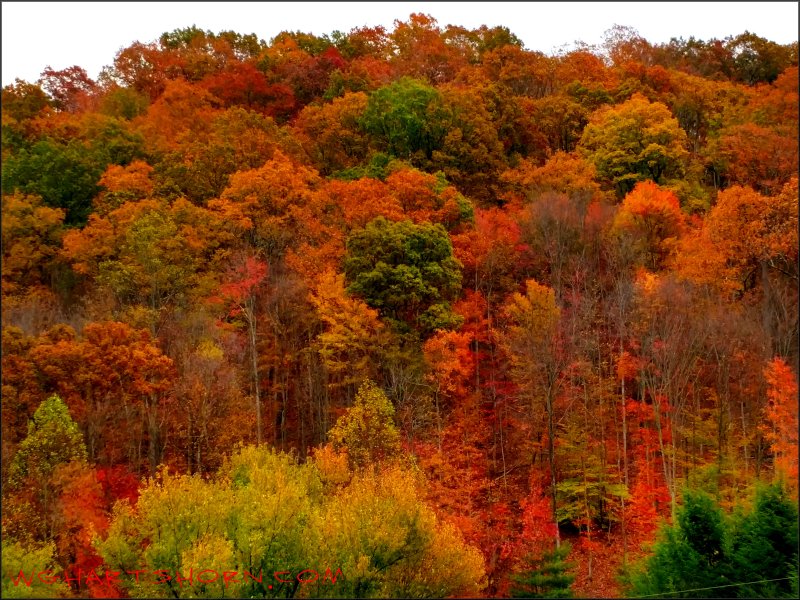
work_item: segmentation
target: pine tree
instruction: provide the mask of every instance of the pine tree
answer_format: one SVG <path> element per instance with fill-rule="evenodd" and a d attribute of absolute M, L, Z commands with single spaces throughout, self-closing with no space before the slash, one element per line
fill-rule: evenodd
<path fill-rule="evenodd" d="M 792 576 L 796 587 L 798 552 L 798 510 L 784 486 L 779 483 L 758 490 L 754 509 L 741 520 L 733 539 L 732 557 L 733 567 L 737 580 L 744 582 L 776 580 L 738 588 L 739 597 L 792 597 Z"/>
<path fill-rule="evenodd" d="M 664 529 L 652 555 L 632 579 L 631 596 L 668 595 L 675 597 L 759 598 L 796 597 L 798 553 L 798 512 L 784 486 L 779 483 L 758 490 L 752 510 L 742 512 L 734 519 L 726 520 L 720 508 L 711 497 L 699 492 L 685 492 L 683 506 L 678 514 L 677 523 Z"/>
<path fill-rule="evenodd" d="M 731 578 L 726 522 L 721 510 L 711 497 L 702 492 L 687 490 L 684 494 L 684 503 L 677 515 L 677 523 L 662 530 L 659 540 L 654 547 L 654 554 L 642 565 L 643 569 L 633 576 L 633 596 L 671 593 L 678 597 L 735 597 L 735 587 L 723 587 L 735 582 Z M 681 595 L 681 590 L 697 590 L 701 588 L 714 588 Z"/>
<path fill-rule="evenodd" d="M 529 553 L 525 559 L 526 567 L 524 571 L 512 576 L 511 596 L 515 598 L 569 598 L 573 596 L 570 587 L 575 577 L 566 572 L 574 565 L 565 561 L 572 547 L 568 544 L 563 544 L 550 551 L 543 553 L 539 559 Z"/>

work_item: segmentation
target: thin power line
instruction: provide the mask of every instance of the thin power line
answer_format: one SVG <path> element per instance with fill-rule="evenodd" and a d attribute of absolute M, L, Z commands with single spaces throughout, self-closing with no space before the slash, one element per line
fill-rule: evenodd
<path fill-rule="evenodd" d="M 793 579 L 797 579 L 797 577 L 783 577 L 785 578 L 770 579 L 748 582 L 737 583 L 718 586 L 681 590 L 638 596 L 633 596 L 629 598 L 645 598 L 668 595 L 675 594 L 679 594 L 698 591 L 702 591 L 732 587 L 751 585 L 763 583 L 781 581 Z"/>

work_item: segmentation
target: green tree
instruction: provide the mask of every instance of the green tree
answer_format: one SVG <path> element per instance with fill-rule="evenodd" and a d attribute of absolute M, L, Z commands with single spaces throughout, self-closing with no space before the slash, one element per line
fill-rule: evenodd
<path fill-rule="evenodd" d="M 798 511 L 796 503 L 791 498 L 782 484 L 774 484 L 758 490 L 753 510 L 744 516 L 735 531 L 732 543 L 732 561 L 737 580 L 745 582 L 769 580 L 778 580 L 738 588 L 738 596 L 743 597 L 793 597 L 792 586 L 797 581 L 798 541 Z"/>
<path fill-rule="evenodd" d="M 605 526 L 606 522 L 617 521 L 611 507 L 619 504 L 619 499 L 629 497 L 625 485 L 616 480 L 613 468 L 604 462 L 599 444 L 587 435 L 589 426 L 587 410 L 582 418 L 575 415 L 567 421 L 560 440 L 564 455 L 561 477 L 556 486 L 558 499 L 557 516 L 559 522 L 570 521 L 579 526 L 582 532 L 591 535 L 591 531 L 597 526 Z"/>
<path fill-rule="evenodd" d="M 4 534 L 2 544 L 2 583 L 0 584 L 3 598 L 55 598 L 68 596 L 70 590 L 63 582 L 57 581 L 46 583 L 36 576 L 49 570 L 55 575 L 57 570 L 53 557 L 55 548 L 52 543 L 34 547 L 24 545 L 10 540 Z M 47 581 L 47 575 L 43 578 Z"/>
<path fill-rule="evenodd" d="M 190 282 L 196 281 L 199 259 L 193 253 L 180 226 L 164 206 L 160 205 L 137 216 L 129 225 L 124 237 L 120 236 L 116 245 L 117 257 L 100 263 L 96 281 L 112 290 L 122 305 L 142 305 L 149 311 L 147 321 L 154 333 L 160 310 L 172 303 L 181 304 L 189 290 Z"/>
<path fill-rule="evenodd" d="M 59 532 L 60 514 L 57 488 L 60 469 L 70 463 L 86 464 L 87 451 L 83 436 L 65 404 L 58 395 L 52 395 L 38 407 L 29 423 L 27 436 L 20 444 L 9 468 L 7 485 L 3 491 L 3 536 L 8 535 L 27 544 L 53 540 Z"/>
<path fill-rule="evenodd" d="M 81 433 L 76 423 L 72 418 L 66 405 L 57 395 L 53 395 L 43 402 L 36 411 L 28 427 L 28 435 L 21 443 L 11 465 L 9 477 L 13 487 L 19 486 L 27 476 L 32 476 L 40 480 L 47 479 L 57 466 L 74 460 L 85 461 L 87 457 L 86 447 Z"/>
<path fill-rule="evenodd" d="M 107 115 L 121 119 L 130 120 L 145 113 L 149 105 L 149 101 L 147 97 L 133 89 L 114 85 L 101 97 L 100 104 L 100 112 Z"/>
<path fill-rule="evenodd" d="M 566 572 L 574 566 L 566 561 L 572 547 L 567 543 L 546 552 L 538 559 L 531 554 L 524 559 L 525 566 L 522 571 L 511 576 L 512 584 L 510 595 L 514 598 L 572 598 L 572 593 L 570 587 L 576 577 Z"/>
<path fill-rule="evenodd" d="M 632 595 L 669 594 L 675 597 L 736 597 L 736 587 L 721 587 L 735 582 L 729 567 L 729 549 L 727 524 L 720 508 L 711 497 L 702 492 L 686 491 L 684 495 L 684 504 L 677 514 L 677 523 L 662 530 L 660 539 L 654 547 L 654 553 L 646 562 L 643 569 L 632 577 Z M 698 590 L 682 594 L 682 590 Z"/>
<path fill-rule="evenodd" d="M 458 87 L 442 88 L 442 100 L 445 112 L 441 126 L 446 131 L 440 147 L 432 153 L 431 170 L 440 169 L 456 187 L 471 198 L 489 202 L 497 196 L 499 174 L 507 167 L 504 157 L 504 147 L 498 136 L 498 129 L 492 118 L 485 97 L 478 89 Z"/>
<path fill-rule="evenodd" d="M 50 140 L 44 139 L 27 149 L 23 148 L 3 161 L 2 172 L 2 193 L 11 193 L 17 190 L 27 194 L 39 195 L 49 207 L 66 209 L 66 224 L 79 225 L 85 223 L 91 211 L 92 198 L 100 191 L 98 181 L 106 165 L 96 162 L 88 153 L 86 147 L 74 140 L 66 145 L 60 145 Z"/>
<path fill-rule="evenodd" d="M 595 164 L 599 176 L 615 186 L 620 198 L 632 189 L 636 182 L 650 179 L 659 184 L 682 178 L 685 173 L 688 155 L 686 135 L 666 105 L 659 102 L 652 103 L 642 96 L 634 95 L 631 99 L 621 105 L 599 109 L 591 117 L 583 133 L 578 148 L 581 153 Z"/>
<path fill-rule="evenodd" d="M 91 113 L 83 120 L 81 139 L 85 140 L 85 145 L 83 149 L 78 148 L 86 158 L 102 173 L 109 164 L 126 165 L 137 159 L 144 159 L 143 138 L 140 133 L 133 131 L 129 123 L 123 119 L 112 116 L 95 113 Z"/>
<path fill-rule="evenodd" d="M 717 503 L 705 493 L 696 491 L 684 492 L 684 504 L 677 516 L 677 523 L 664 528 L 651 556 L 631 578 L 631 591 L 634 596 L 653 594 L 696 598 L 705 597 L 758 598 L 795 597 L 797 584 L 798 544 L 798 508 L 781 483 L 758 488 L 751 508 L 737 507 L 733 518 L 727 520 Z"/>
<path fill-rule="evenodd" d="M 212 198 L 219 197 L 232 182 L 230 178 L 232 174 L 262 167 L 266 161 L 271 160 L 276 149 L 280 146 L 288 147 L 292 145 L 271 118 L 235 105 L 216 115 L 210 123 L 208 132 L 201 135 L 184 136 L 175 150 L 165 155 L 157 167 L 163 188 L 172 188 L 179 191 L 196 203 L 203 204 Z"/>
<path fill-rule="evenodd" d="M 362 128 L 375 139 L 379 150 L 385 151 L 398 158 L 421 159 L 431 159 L 433 151 L 441 148 L 446 132 L 442 123 L 446 114 L 440 93 L 434 88 L 412 78 L 404 77 L 393 83 L 376 90 L 370 97 L 365 110 L 359 121 Z"/>
<path fill-rule="evenodd" d="M 736 78 L 750 85 L 764 82 L 771 83 L 787 68 L 791 66 L 793 61 L 791 46 L 778 44 L 746 31 L 726 42 L 726 49 L 732 54 L 734 74 Z M 794 61 L 796 65 L 797 58 L 795 54 Z"/>
<path fill-rule="evenodd" d="M 346 448 L 351 465 L 357 468 L 364 468 L 375 464 L 382 459 L 390 458 L 398 454 L 400 447 L 400 435 L 393 421 L 394 408 L 384 392 L 369 380 L 361 385 L 356 396 L 354 405 L 347 410 L 346 414 L 339 418 L 336 424 L 328 434 L 335 448 Z"/>
<path fill-rule="evenodd" d="M 132 576 L 121 581 L 130 597 L 444 597 L 457 594 L 474 596 L 484 585 L 483 562 L 477 550 L 466 545 L 454 528 L 437 523 L 433 511 L 420 500 L 415 477 L 396 466 L 377 473 L 365 472 L 334 482 L 324 482 L 323 467 L 314 459 L 299 465 L 294 457 L 263 447 L 239 448 L 212 479 L 196 476 L 173 476 L 164 471 L 144 485 L 135 508 L 124 502 L 117 505 L 106 537 L 95 541 L 102 558 L 111 570 L 132 571 L 146 565 L 168 571 L 173 578 L 159 586 L 152 583 L 156 576 L 149 572 L 137 582 Z M 236 571 L 235 581 L 226 587 L 221 579 L 205 585 L 197 581 L 198 573 L 205 570 Z M 308 568 L 319 573 L 317 582 L 299 583 L 297 575 Z M 192 585 L 178 581 L 174 573 L 196 577 Z M 273 576 L 277 571 L 284 583 Z"/>
<path fill-rule="evenodd" d="M 349 282 L 348 292 L 362 297 L 368 305 L 379 310 L 382 316 L 403 333 L 415 326 L 424 337 L 441 328 L 451 328 L 459 323 L 448 302 L 455 299 L 460 289 L 461 277 L 461 264 L 453 255 L 450 238 L 442 225 L 426 223 L 416 225 L 409 221 L 393 222 L 379 216 L 368 224 L 365 228 L 352 234 L 348 240 L 344 268 L 346 277 Z"/>
<path fill-rule="evenodd" d="M 16 78 L 14 84 L 10 84 L 2 88 L 2 108 L 4 116 L 9 116 L 18 121 L 23 121 L 34 117 L 47 107 L 52 106 L 53 102 L 42 89 L 39 85 Z M 5 128 L 5 121 L 3 127 Z"/>

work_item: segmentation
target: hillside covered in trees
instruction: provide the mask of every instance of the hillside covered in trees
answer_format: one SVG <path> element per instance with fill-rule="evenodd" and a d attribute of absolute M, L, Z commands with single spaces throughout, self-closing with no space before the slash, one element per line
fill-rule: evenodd
<path fill-rule="evenodd" d="M 414 14 L 391 29 L 364 27 L 323 37 L 286 31 L 267 43 L 255 35 L 184 28 L 123 48 L 95 82 L 78 65 L 2 88 L 2 596 L 7 597 L 374 597 L 643 596 L 791 597 L 798 591 L 798 45 L 782 46 L 747 32 L 721 40 L 678 39 L 654 45 L 626 27 L 610 30 L 603 47 L 580 47 L 552 56 L 528 50 L 508 28 L 442 26 L 427 15 Z"/>

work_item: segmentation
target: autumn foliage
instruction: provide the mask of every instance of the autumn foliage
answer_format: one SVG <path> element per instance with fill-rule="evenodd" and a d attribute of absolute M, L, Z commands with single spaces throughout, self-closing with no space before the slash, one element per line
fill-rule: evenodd
<path fill-rule="evenodd" d="M 763 564 L 777 578 L 798 562 L 773 550 L 791 546 L 791 529 L 767 543 L 772 508 L 789 520 L 783 494 L 798 497 L 798 155 L 797 50 L 747 33 L 723 39 L 649 42 L 627 27 L 612 28 L 602 47 L 578 46 L 550 55 L 529 50 L 507 27 L 441 25 L 428 15 L 413 14 L 390 29 L 367 26 L 325 36 L 283 31 L 268 43 L 253 34 L 183 28 L 122 48 L 96 82 L 79 66 L 44 70 L 38 82 L 17 81 L 2 90 L 2 458 L 3 596 L 140 597 L 152 590 L 133 582 L 95 579 L 16 587 L 9 572 L 151 569 L 308 569 L 314 559 L 344 570 L 339 596 L 465 596 L 677 594 L 673 568 L 691 573 L 679 581 L 729 582 Z M 324 597 L 333 587 L 238 582 L 226 592 L 216 582 L 185 589 L 174 582 L 160 591 L 175 596 Z M 718 532 L 710 552 L 685 550 L 698 532 L 694 519 Z"/>

